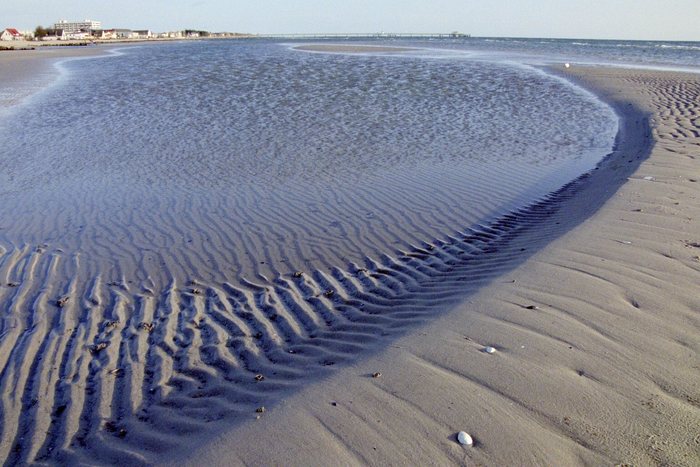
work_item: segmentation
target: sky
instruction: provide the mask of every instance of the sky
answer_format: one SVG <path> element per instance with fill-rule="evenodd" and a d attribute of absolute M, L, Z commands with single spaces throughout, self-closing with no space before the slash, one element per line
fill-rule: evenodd
<path fill-rule="evenodd" d="M 663 40 L 700 41 L 700 0 L 356 0 L 295 0 L 109 0 L 3 0 L 0 15 L 0 28 L 34 29 L 39 24 L 49 26 L 60 19 L 75 20 L 91 19 L 102 21 L 104 28 L 150 29 L 156 32 L 189 28 L 194 29 L 265 34 L 296 33 L 369 33 L 379 32 L 446 33 L 456 31 L 477 36 Z"/>

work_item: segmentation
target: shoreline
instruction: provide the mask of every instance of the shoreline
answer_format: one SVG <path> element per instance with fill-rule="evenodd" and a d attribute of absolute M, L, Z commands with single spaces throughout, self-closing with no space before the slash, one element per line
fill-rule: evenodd
<path fill-rule="evenodd" d="M 9 53 L 0 53 L 0 81 L 4 83 L 6 90 L 12 89 L 16 91 L 12 95 L 3 97 L 0 93 L 0 112 L 20 105 L 28 99 L 50 87 L 60 72 L 55 66 L 57 62 L 67 59 L 82 58 L 89 58 L 105 56 L 114 48 L 52 47 L 47 47 L 42 49 L 30 50 L 16 50 Z"/>
<path fill-rule="evenodd" d="M 0 52 L 12 52 L 38 50 L 54 48 L 69 47 L 79 47 L 108 46 L 112 45 L 119 46 L 126 44 L 134 44 L 155 43 L 178 42 L 217 40 L 232 40 L 256 38 L 258 36 L 247 34 L 237 34 L 232 36 L 222 37 L 179 38 L 117 39 L 68 40 L 54 41 L 35 41 L 21 40 L 0 42 Z"/>
<path fill-rule="evenodd" d="M 522 332 L 536 341 L 540 353 L 554 352 L 554 368 L 562 369 L 557 347 L 549 348 L 548 344 L 574 341 L 573 337 L 562 338 L 550 329 L 540 330 L 543 342 L 536 340 L 531 322 L 518 322 L 523 312 L 538 325 L 550 324 L 537 319 L 538 315 L 547 313 L 549 318 L 556 316 L 552 305 L 532 291 L 550 284 L 537 283 L 532 268 L 562 260 L 560 256 L 548 256 L 554 244 L 565 243 L 580 230 L 586 230 L 593 219 L 608 212 L 606 206 L 614 202 L 629 183 L 644 183 L 642 169 L 647 162 L 645 156 L 650 148 L 647 118 L 655 112 L 651 98 L 625 88 L 606 85 L 602 75 L 611 74 L 610 82 L 630 79 L 630 88 L 648 74 L 650 81 L 693 82 L 684 75 L 601 70 L 581 74 L 577 69 L 559 73 L 579 82 L 613 104 L 617 113 L 623 115 L 615 152 L 600 162 L 597 169 L 576 179 L 563 188 L 526 208 L 502 217 L 465 240 L 465 245 L 483 244 L 484 256 L 450 263 L 454 248 L 439 242 L 426 249 L 420 248 L 406 253 L 413 258 L 404 262 L 392 259 L 385 261 L 364 277 L 361 271 L 333 271 L 329 278 L 320 273 L 312 278 L 281 279 L 286 287 L 310 287 L 326 297 L 331 307 L 355 308 L 357 321 L 334 334 L 326 333 L 316 342 L 304 342 L 303 349 L 338 358 L 342 369 L 331 373 L 315 369 L 309 377 L 304 363 L 285 361 L 284 354 L 275 353 L 281 366 L 271 365 L 262 370 L 269 380 L 261 384 L 245 382 L 246 374 L 232 376 L 243 380 L 231 389 L 204 375 L 199 389 L 189 386 L 189 380 L 178 379 L 172 390 L 174 396 L 155 406 L 144 424 L 127 417 L 100 431 L 88 444 L 87 452 L 76 452 L 62 444 L 64 432 L 70 433 L 75 423 L 84 430 L 82 416 L 68 407 L 69 425 L 52 425 L 45 446 L 65 448 L 69 460 L 73 454 L 84 461 L 110 461 L 129 451 L 133 462 L 150 462 L 164 451 L 183 445 L 190 453 L 191 443 L 205 445 L 207 452 L 196 451 L 197 461 L 206 458 L 213 463 L 226 463 L 231 452 L 236 452 L 240 462 L 273 462 L 286 458 L 285 449 L 293 453 L 292 460 L 301 463 L 312 457 L 322 464 L 331 448 L 343 461 L 369 463 L 398 463 L 397 459 L 454 462 L 505 462 L 516 463 L 536 451 L 546 459 L 568 464 L 584 458 L 593 464 L 612 460 L 609 453 L 570 435 L 553 417 L 526 397 L 522 390 L 488 372 L 487 362 L 496 361 L 511 374 L 517 374 L 530 384 L 542 384 L 521 373 L 515 363 L 525 366 L 532 363 L 518 354 L 498 325 L 506 324 L 507 331 L 514 334 Z M 503 426 L 489 420 L 482 411 L 480 423 L 467 427 L 477 441 L 473 459 L 461 458 L 445 428 L 460 428 L 447 420 L 458 415 L 466 419 L 471 412 L 444 413 L 442 405 L 435 406 L 427 394 L 434 395 L 451 407 L 461 401 L 484 402 L 496 413 L 499 423 L 513 415 L 518 421 L 517 427 L 509 427 L 506 435 L 509 445 L 521 447 L 527 455 L 519 454 L 514 448 L 500 452 L 497 441 Z M 138 392 L 139 375 L 127 370 L 126 378 L 114 390 L 132 385 L 132 400 L 106 389 L 108 397 L 87 397 L 85 411 L 100 425 L 99 413 L 92 413 L 90 406 L 112 401 L 122 407 L 128 407 L 144 396 Z M 151 336 L 129 328 L 140 325 L 138 313 L 142 313 L 145 323 L 156 311 L 146 306 L 128 321 L 115 340 L 126 345 L 135 337 L 142 347 L 160 337 L 160 329 Z M 585 366 L 592 363 L 584 345 L 576 345 L 577 356 L 584 364 L 570 370 L 587 383 L 605 381 L 607 377 Z M 202 291 L 178 291 L 174 283 L 172 289 L 167 291 L 168 300 L 183 301 L 183 311 L 204 307 Z M 620 262 L 617 248 L 628 248 L 637 242 L 634 230 L 630 236 L 615 239 L 600 249 L 605 261 Z M 280 444 L 262 453 L 251 449 L 257 437 L 276 437 Z M 386 294 L 407 284 L 408 297 L 394 309 Z M 92 358 L 106 369 L 116 355 L 113 346 L 101 355 L 91 347 Z M 465 352 L 466 343 L 467 360 L 476 362 L 476 367 L 458 367 L 449 351 Z M 415 427 L 414 413 L 401 402 L 418 409 L 420 421 L 436 430 L 427 435 Z M 318 439 L 318 445 L 296 450 L 306 441 L 294 438 L 297 430 Z M 98 280 L 89 298 L 96 304 L 109 300 L 109 294 L 102 297 Z M 262 416 L 251 410 L 263 400 L 274 402 Z M 47 420 L 29 421 L 23 416 L 22 431 L 31 431 L 33 424 L 46 424 Z M 635 296 L 626 301 L 638 310 L 645 311 L 644 301 Z M 540 362 L 530 369 L 536 374 L 549 371 L 548 362 Z M 494 345 L 498 350 L 497 355 L 487 355 L 479 351 L 486 345 Z M 207 302 L 217 291 L 216 286 L 203 285 Z M 541 275 L 552 284 L 560 279 L 559 271 Z M 569 373 L 554 373 L 555 381 L 569 384 Z M 360 417 L 359 424 L 343 426 L 343 417 Z M 561 292 L 551 292 L 558 299 L 572 301 L 576 288 L 564 298 Z M 378 448 L 378 457 L 362 450 L 369 443 Z M 326 317 L 322 298 L 312 310 Z M 20 308 L 23 299 L 21 290 L 10 303 Z M 386 427 L 387 420 L 389 425 L 406 427 L 406 432 L 397 433 Z M 427 270 L 439 271 L 428 282 L 421 276 Z M 373 281 L 383 291 L 378 295 L 365 283 Z M 64 398 L 58 391 L 53 406 L 60 408 Z M 430 441 L 429 450 L 420 452 L 425 435 Z M 380 414 L 381 428 L 370 420 L 374 413 Z M 362 317 L 364 304 L 377 313 Z M 553 431 L 561 446 L 548 444 Z M 148 366 L 156 363 L 157 372 L 161 363 L 146 358 L 143 364 Z M 517 406 L 511 411 L 497 407 L 504 403 Z M 463 377 L 468 371 L 481 372 L 478 377 Z M 61 318 L 57 323 L 64 328 L 73 324 Z M 597 288 L 586 289 L 588 296 L 596 296 Z M 223 292 L 238 294 L 237 289 L 224 287 Z M 692 130 L 683 129 L 681 139 L 692 134 Z M 529 296 L 522 297 L 521 284 L 528 284 L 525 289 Z M 384 373 L 381 378 L 367 377 L 377 371 Z M 594 339 L 607 332 L 596 328 Z M 189 432 L 194 429 L 205 433 L 197 437 Z M 570 423 L 580 423 L 578 419 L 565 415 Z M 350 413 L 339 409 L 349 409 L 348 400 L 354 401 Z M 70 314 L 72 302 L 60 314 Z M 424 373 L 432 374 L 432 381 L 424 381 Z M 573 245 L 590 245 L 585 238 Z M 10 261 L 0 265 L 8 270 L 13 266 Z M 111 330 L 106 328 L 99 333 L 109 337 Z M 330 407 L 343 415 L 326 413 Z M 523 446 L 523 440 L 533 441 L 533 446 Z M 469 323 L 481 326 L 478 331 L 470 328 Z M 329 390 L 333 391 L 333 401 L 327 401 Z M 603 230 L 599 222 L 591 232 Z M 689 239 L 687 248 L 692 249 L 695 240 Z M 35 445 L 31 454 L 42 454 Z M 516 297 L 504 302 L 503 295 Z M 46 301 L 41 294 L 35 303 Z M 263 300 L 257 290 L 255 301 Z M 336 298 L 326 293 L 335 289 Z M 566 285 L 580 285 L 577 279 Z M 463 399 L 449 399 L 459 393 Z M 176 406 L 181 413 L 169 413 Z M 456 267 L 459 272 L 449 271 L 447 267 Z M 360 359 L 346 358 L 359 353 Z M 547 458 L 550 449 L 557 455 Z M 289 298 L 280 297 L 290 307 Z M 272 377 L 277 371 L 286 376 Z M 395 400 L 396 394 L 402 394 L 402 400 Z M 567 317 L 578 311 L 567 310 Z M 121 434 L 125 436 L 112 436 L 109 431 Z M 536 302 L 537 309 L 526 308 Z M 436 381 L 441 391 L 434 392 Z M 38 408 L 31 413 L 39 418 Z M 195 331 L 205 339 L 204 331 Z M 439 316 L 433 323 L 432 318 L 436 312 Z M 268 337 L 277 340 L 273 331 Z M 547 387 L 550 397 L 556 395 Z M 177 456 L 172 462 L 183 461 Z M 267 330 L 261 336 L 268 339 Z M 201 322 L 194 329 L 202 329 Z"/>
<path fill-rule="evenodd" d="M 682 73 L 579 67 L 559 72 L 607 100 L 623 117 L 617 153 L 602 162 L 599 169 L 592 172 L 582 191 L 565 200 L 543 231 L 530 232 L 516 241 L 536 251 L 532 256 L 429 324 L 392 343 L 388 349 L 341 369 L 325 380 L 281 401 L 259 420 L 252 420 L 221 434 L 200 438 L 201 448 L 169 461 L 190 465 L 203 462 L 213 465 L 284 462 L 323 465 L 330 457 L 343 464 L 426 463 L 508 465 L 536 463 L 567 465 L 619 463 L 693 465 L 698 462 L 700 439 L 691 427 L 700 425 L 700 401 L 698 369 L 698 302 L 693 286 L 700 278 L 699 241 L 691 223 L 700 213 L 697 203 L 700 149 L 697 132 L 698 77 Z M 457 431 L 467 430 L 475 440 L 474 448 L 464 448 L 455 441 Z M 260 449 L 254 440 L 275 439 Z M 495 346 L 496 355 L 483 353 L 484 346 Z M 685 196 L 677 201 L 669 197 L 668 190 Z M 652 136 L 647 159 L 644 139 Z M 672 105 L 670 115 L 664 115 L 665 105 Z M 381 371 L 381 378 L 367 377 Z"/>

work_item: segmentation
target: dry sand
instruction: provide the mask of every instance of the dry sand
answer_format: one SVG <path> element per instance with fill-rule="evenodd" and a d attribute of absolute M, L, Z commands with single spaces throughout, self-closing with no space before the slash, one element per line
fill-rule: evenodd
<path fill-rule="evenodd" d="M 275 277 L 273 286 L 172 282 L 168 289 L 155 291 L 105 279 L 101 274 L 65 278 L 81 258 L 30 245 L 0 250 L 0 300 L 5 314 L 0 332 L 0 388 L 2 395 L 0 456 L 10 464 L 43 460 L 66 463 L 313 464 L 610 464 L 614 463 L 696 465 L 700 462 L 698 361 L 700 256 L 700 203 L 699 78 L 695 75 L 591 68 L 567 72 L 608 99 L 625 118 L 616 151 L 600 168 L 534 205 L 457 239 L 413 249 L 400 258 L 385 257 L 364 269 Z M 32 50 L 2 64 L 1 71 L 41 66 Z M 476 446 L 466 449 L 454 441 L 458 430 L 471 432 Z M 481 351 L 487 344 L 499 349 L 492 356 Z"/>
<path fill-rule="evenodd" d="M 589 177 L 562 194 L 560 208 L 493 255 L 491 265 L 503 263 L 503 275 L 430 324 L 395 342 L 380 354 L 350 366 L 270 408 L 259 418 L 218 436 L 191 453 L 186 464 L 323 465 L 435 465 L 456 464 L 479 465 L 700 465 L 700 293 L 700 77 L 689 74 L 592 68 L 569 71 L 570 77 L 597 91 L 626 116 L 618 151 Z M 509 272 L 508 256 L 520 248 L 535 249 L 550 243 Z M 459 430 L 470 432 L 476 446 L 465 449 L 455 441 Z M 496 354 L 483 353 L 484 346 L 495 346 Z"/>

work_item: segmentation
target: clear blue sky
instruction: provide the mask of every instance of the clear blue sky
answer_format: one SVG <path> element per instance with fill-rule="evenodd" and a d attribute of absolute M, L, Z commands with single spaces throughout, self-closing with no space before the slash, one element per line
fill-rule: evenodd
<path fill-rule="evenodd" d="M 0 11 L 0 28 L 13 27 L 32 30 L 37 24 L 50 25 L 59 19 L 75 20 L 89 18 L 103 21 L 103 27 L 146 28 L 158 31 L 192 28 L 208 30 L 261 33 L 404 32 L 445 32 L 458 31 L 478 36 L 495 36 L 686 40 L 700 41 L 700 0 L 374 0 L 260 0 L 256 1 L 230 0 L 2 0 Z"/>

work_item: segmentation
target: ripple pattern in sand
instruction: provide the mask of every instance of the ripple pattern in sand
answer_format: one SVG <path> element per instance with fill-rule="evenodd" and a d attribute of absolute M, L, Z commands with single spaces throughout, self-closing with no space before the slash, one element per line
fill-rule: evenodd
<path fill-rule="evenodd" d="M 9 462 L 149 462 L 156 453 L 184 444 L 187 433 L 252 416 L 256 408 L 376 346 L 390 336 L 427 319 L 523 256 L 516 236 L 546 219 L 562 197 L 571 196 L 577 183 L 547 195 L 592 165 L 607 141 L 596 136 L 611 129 L 599 104 L 540 74 L 525 75 L 507 68 L 402 58 L 377 61 L 370 57 L 319 57 L 267 45 L 261 51 L 219 46 L 193 69 L 180 48 L 190 44 L 80 62 L 57 92 L 47 93 L 22 112 L 39 112 L 42 118 L 3 123 L 2 132 L 9 144 L 1 148 L 0 259 L 0 386 L 2 390 L 0 455 Z M 535 108 L 543 93 L 562 95 Z M 83 80 L 89 72 L 103 79 Z M 495 118 L 507 112 L 508 122 Z"/>

